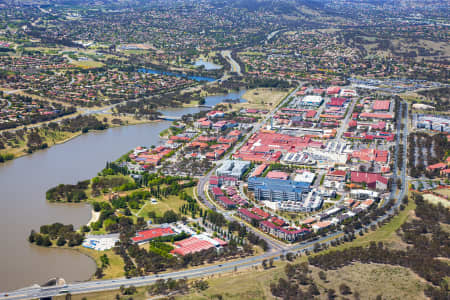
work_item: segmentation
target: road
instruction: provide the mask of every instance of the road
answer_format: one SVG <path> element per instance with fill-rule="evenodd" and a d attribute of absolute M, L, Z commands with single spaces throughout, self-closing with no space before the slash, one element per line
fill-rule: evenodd
<path fill-rule="evenodd" d="M 397 126 L 396 144 L 394 156 L 394 163 L 393 178 L 392 190 L 390 195 L 390 199 L 394 199 L 397 192 L 397 182 L 398 164 L 398 160 L 400 140 L 404 147 L 403 151 L 403 155 L 400 178 L 402 183 L 402 188 L 400 193 L 398 199 L 403 199 L 405 192 L 406 188 L 405 186 L 408 180 L 407 175 L 406 169 L 407 155 L 407 138 L 409 133 L 408 122 L 408 108 L 409 104 L 406 102 L 406 118 L 401 117 L 397 119 Z M 404 125 L 403 128 L 403 136 L 401 141 L 401 125 L 402 121 Z M 403 105 L 401 105 L 399 115 L 403 117 Z M 382 206 L 385 206 L 387 202 L 384 202 Z"/>
<path fill-rule="evenodd" d="M 344 131 L 346 129 L 350 119 L 354 110 L 354 107 L 357 101 L 357 98 L 352 98 L 352 100 L 351 104 L 350 104 L 345 117 L 343 121 L 340 123 L 342 124 L 338 130 L 337 134 L 336 135 L 336 141 L 340 143 L 341 142 L 341 138 Z"/>
<path fill-rule="evenodd" d="M 231 51 L 229 50 L 225 50 L 221 51 L 221 54 L 230 64 L 231 69 L 230 72 L 233 72 L 239 75 L 240 76 L 242 76 L 240 65 L 231 57 Z"/>

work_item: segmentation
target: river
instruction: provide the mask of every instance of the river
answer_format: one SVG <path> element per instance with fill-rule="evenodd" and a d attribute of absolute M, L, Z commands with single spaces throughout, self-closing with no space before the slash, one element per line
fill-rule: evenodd
<path fill-rule="evenodd" d="M 93 177 L 105 166 L 106 161 L 113 161 L 136 146 L 157 144 L 161 143 L 159 133 L 170 125 L 166 120 L 161 122 L 114 128 L 99 132 L 91 132 L 64 143 L 0 165 L 0 202 L 2 206 L 0 214 L 0 291 L 6 291 L 44 282 L 51 277 L 62 277 L 70 282 L 88 279 L 95 271 L 95 264 L 92 259 L 75 251 L 58 249 L 48 249 L 28 244 L 27 239 L 31 229 L 38 230 L 41 225 L 57 222 L 79 226 L 87 223 L 90 218 L 90 207 L 85 204 L 50 204 L 45 199 L 45 193 L 49 188 L 61 183 L 72 183 Z M 225 99 L 240 98 L 245 91 L 207 97 L 205 105 L 214 105 Z M 177 116 L 198 112 L 200 108 L 164 109 L 163 114 Z"/>

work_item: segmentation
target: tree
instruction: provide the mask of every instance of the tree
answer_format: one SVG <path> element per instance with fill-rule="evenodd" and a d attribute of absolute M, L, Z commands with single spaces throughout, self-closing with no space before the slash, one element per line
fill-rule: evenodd
<path fill-rule="evenodd" d="M 262 265 L 265 270 L 267 267 L 267 259 L 265 259 L 262 261 Z"/>
<path fill-rule="evenodd" d="M 349 286 L 348 286 L 344 283 L 342 283 L 339 287 L 340 292 L 342 295 L 346 295 L 351 294 L 351 290 Z"/>
<path fill-rule="evenodd" d="M 104 276 L 103 272 L 103 268 L 98 268 L 98 266 L 94 275 L 97 276 L 95 277 L 99 279 L 101 278 Z"/>
<path fill-rule="evenodd" d="M 43 238 L 43 242 L 42 245 L 46 247 L 50 247 L 52 244 L 52 243 L 48 236 L 46 236 Z"/>
<path fill-rule="evenodd" d="M 66 244 L 66 240 L 61 236 L 57 239 L 56 245 L 60 247 L 65 245 Z"/>
<path fill-rule="evenodd" d="M 322 281 L 326 281 L 327 279 L 326 273 L 323 271 L 319 271 L 318 275 L 319 277 Z"/>
<path fill-rule="evenodd" d="M 33 230 L 32 230 L 28 239 L 30 243 L 34 243 L 36 239 L 36 232 Z"/>
<path fill-rule="evenodd" d="M 327 293 L 328 300 L 329 298 L 330 300 L 335 298 L 336 297 L 336 293 L 334 289 L 329 289 Z"/>

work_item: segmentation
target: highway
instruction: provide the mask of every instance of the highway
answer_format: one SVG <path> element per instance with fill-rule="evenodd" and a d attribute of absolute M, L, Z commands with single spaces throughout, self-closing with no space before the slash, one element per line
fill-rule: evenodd
<path fill-rule="evenodd" d="M 230 72 L 233 72 L 240 76 L 242 76 L 240 65 L 231 57 L 231 51 L 229 50 L 222 50 L 221 53 L 222 57 L 226 59 L 230 64 Z"/>

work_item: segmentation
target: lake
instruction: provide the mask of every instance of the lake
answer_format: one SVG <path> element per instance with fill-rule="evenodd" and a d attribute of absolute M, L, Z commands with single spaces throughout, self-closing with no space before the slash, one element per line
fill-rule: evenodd
<path fill-rule="evenodd" d="M 203 59 L 199 59 L 193 64 L 198 67 L 201 66 L 203 66 L 205 70 L 217 70 L 222 68 L 222 66 L 220 65 L 215 64 L 211 62 L 205 61 Z"/>

